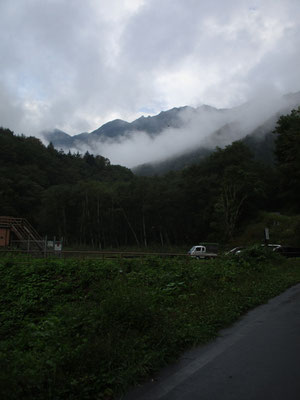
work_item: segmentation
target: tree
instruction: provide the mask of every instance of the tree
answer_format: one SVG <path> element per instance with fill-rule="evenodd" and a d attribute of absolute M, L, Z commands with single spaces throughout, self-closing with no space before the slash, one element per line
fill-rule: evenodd
<path fill-rule="evenodd" d="M 278 121 L 274 133 L 276 134 L 275 147 L 275 153 L 277 160 L 277 165 L 281 175 L 280 185 L 285 208 L 289 208 L 293 211 L 300 212 L 300 106 L 297 110 L 293 110 L 289 115 L 281 116 Z"/>
<path fill-rule="evenodd" d="M 214 177 L 214 183 L 216 190 L 214 195 L 209 201 L 214 208 L 210 215 L 210 226 L 222 241 L 230 240 L 234 234 L 240 222 L 244 219 L 251 215 L 253 210 L 257 212 L 260 201 L 264 194 L 264 184 L 260 176 L 261 167 L 259 163 L 255 161 L 253 155 L 247 145 L 240 141 L 236 141 L 222 149 L 218 148 L 208 159 L 204 166 L 203 170 L 206 174 Z"/>
<path fill-rule="evenodd" d="M 234 234 L 241 216 L 249 214 L 249 209 L 251 208 L 251 204 L 264 194 L 262 181 L 260 179 L 258 171 L 254 168 L 252 163 L 244 167 L 235 166 L 227 167 L 221 183 L 221 188 L 219 196 L 215 205 L 215 214 L 221 226 L 219 228 L 222 232 L 223 240 L 230 240 Z"/>

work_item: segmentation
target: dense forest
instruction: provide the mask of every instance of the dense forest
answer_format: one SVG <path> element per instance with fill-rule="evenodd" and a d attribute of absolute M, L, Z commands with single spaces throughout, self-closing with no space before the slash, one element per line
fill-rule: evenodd
<path fill-rule="evenodd" d="M 42 235 L 63 237 L 65 244 L 71 246 L 92 246 L 99 249 L 111 247 L 160 245 L 167 246 L 193 244 L 203 240 L 225 242 L 230 240 L 263 211 L 296 214 L 300 212 L 300 108 L 279 118 L 275 132 L 275 165 L 256 160 L 246 142 L 238 141 L 222 149 L 218 148 L 200 162 L 182 170 L 152 177 L 136 176 L 127 168 L 110 164 L 108 159 L 87 153 L 83 155 L 67 153 L 56 150 L 51 143 L 47 147 L 37 138 L 16 135 L 8 129 L 0 128 L 0 215 L 27 218 Z"/>

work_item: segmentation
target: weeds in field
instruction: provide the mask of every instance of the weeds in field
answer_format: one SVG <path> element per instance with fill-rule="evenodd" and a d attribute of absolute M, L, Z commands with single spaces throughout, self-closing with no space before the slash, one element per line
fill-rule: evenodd
<path fill-rule="evenodd" d="M 26 260 L 18 257 L 0 258 L 0 338 L 0 396 L 11 400 L 28 399 L 45 400 L 110 399 L 178 356 L 184 349 L 211 339 L 217 335 L 219 329 L 233 322 L 244 312 L 300 281 L 300 266 L 297 260 L 287 261 L 276 255 L 259 248 L 253 248 L 239 256 L 226 257 L 208 261 L 152 258 L 147 259 L 115 260 Z"/>

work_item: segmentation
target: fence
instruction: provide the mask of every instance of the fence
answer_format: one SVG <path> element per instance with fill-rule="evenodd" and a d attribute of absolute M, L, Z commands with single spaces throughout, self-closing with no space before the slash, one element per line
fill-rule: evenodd
<path fill-rule="evenodd" d="M 34 257 L 41 257 L 50 258 L 54 257 L 67 258 L 95 258 L 99 259 L 112 258 L 139 258 L 155 256 L 156 257 L 180 257 L 188 259 L 192 258 L 188 254 L 184 253 L 156 253 L 134 252 L 126 252 L 104 251 L 98 251 L 64 250 L 58 251 L 53 249 L 49 250 L 46 246 L 43 252 L 28 247 L 27 249 L 13 248 L 0 249 L 0 254 L 10 253 L 11 254 L 27 254 Z"/>

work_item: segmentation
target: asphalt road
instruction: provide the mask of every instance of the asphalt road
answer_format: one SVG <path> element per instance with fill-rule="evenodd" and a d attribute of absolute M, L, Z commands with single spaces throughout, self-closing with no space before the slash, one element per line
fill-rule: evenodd
<path fill-rule="evenodd" d="M 211 343 L 185 353 L 178 363 L 167 368 L 149 382 L 122 398 L 124 400 L 231 400 L 300 400 L 300 284 L 291 288 L 284 293 L 250 312 L 230 328 L 222 331 L 220 337 Z"/>

